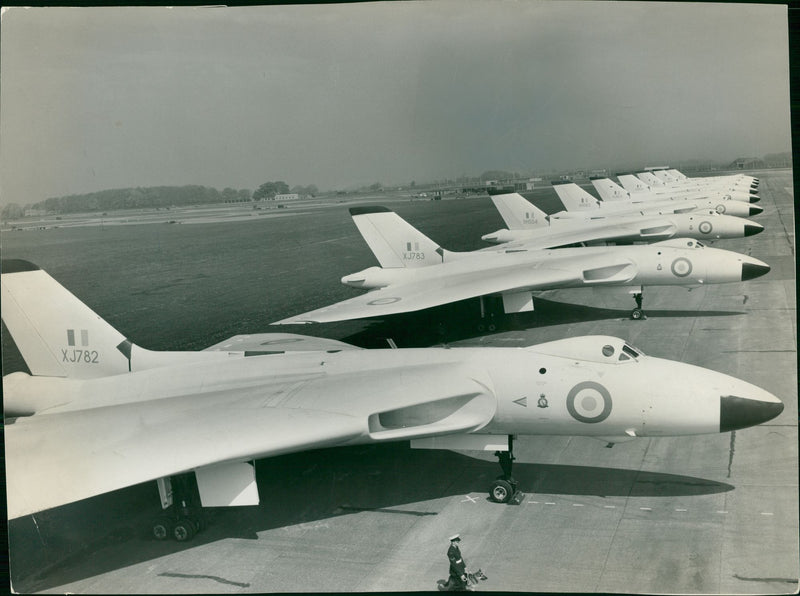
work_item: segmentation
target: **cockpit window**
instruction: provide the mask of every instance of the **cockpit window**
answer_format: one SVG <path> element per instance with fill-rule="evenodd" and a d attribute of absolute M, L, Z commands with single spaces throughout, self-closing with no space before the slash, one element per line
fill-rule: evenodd
<path fill-rule="evenodd" d="M 622 348 L 623 352 L 632 358 L 638 358 L 640 354 L 635 350 L 633 348 L 626 344 L 624 344 Z"/>
<path fill-rule="evenodd" d="M 704 244 L 698 241 L 696 241 L 696 247 L 700 247 L 701 248 L 705 246 Z"/>
<path fill-rule="evenodd" d="M 623 352 L 624 353 L 620 353 L 620 355 L 618 359 L 619 361 L 623 361 L 630 360 L 630 358 Z"/>
<path fill-rule="evenodd" d="M 602 352 L 604 356 L 609 357 L 613 355 L 615 350 L 613 346 L 609 345 L 605 345 L 602 349 Z"/>

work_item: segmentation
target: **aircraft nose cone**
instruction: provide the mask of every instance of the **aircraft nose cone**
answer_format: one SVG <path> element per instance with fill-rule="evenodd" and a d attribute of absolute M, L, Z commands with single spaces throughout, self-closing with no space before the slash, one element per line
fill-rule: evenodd
<path fill-rule="evenodd" d="M 720 397 L 720 432 L 727 432 L 757 425 L 772 419 L 781 414 L 785 406 L 781 401 L 772 402 L 746 398 L 731 395 Z"/>
<path fill-rule="evenodd" d="M 744 226 L 744 237 L 755 235 L 763 231 L 764 227 L 757 223 L 746 223 Z"/>
<path fill-rule="evenodd" d="M 749 214 L 750 216 L 759 214 L 763 212 L 763 208 L 758 206 L 750 206 L 749 209 Z"/>
<path fill-rule="evenodd" d="M 770 271 L 770 266 L 754 259 L 755 262 L 744 262 L 742 265 L 741 281 L 745 281 L 759 277 L 766 274 Z"/>

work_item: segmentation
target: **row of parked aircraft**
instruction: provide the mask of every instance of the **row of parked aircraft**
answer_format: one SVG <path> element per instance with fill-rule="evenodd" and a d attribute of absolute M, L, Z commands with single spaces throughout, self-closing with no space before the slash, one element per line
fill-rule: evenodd
<path fill-rule="evenodd" d="M 756 258 L 707 246 L 698 240 L 747 237 L 763 231 L 762 225 L 728 213 L 750 216 L 763 211 L 736 195 L 712 199 L 715 189 L 736 186 L 732 181 L 721 180 L 718 187 L 706 182 L 705 196 L 676 194 L 658 198 L 618 198 L 613 201 L 599 201 L 574 183 L 553 184 L 566 209 L 549 216 L 515 192 L 491 196 L 507 227 L 481 238 L 500 245 L 469 252 L 449 252 L 386 207 L 351 207 L 352 219 L 380 265 L 342 277 L 343 284 L 371 291 L 350 299 L 278 321 L 274 324 L 320 323 L 412 312 L 465 299 L 502 295 L 504 314 L 534 310 L 532 291 L 582 287 L 619 286 L 631 287 L 637 305 L 631 317 L 642 319 L 643 286 L 682 286 L 690 288 L 711 284 L 745 281 L 768 273 L 769 266 Z"/>
<path fill-rule="evenodd" d="M 201 508 L 190 510 L 170 479 L 193 471 L 201 506 L 255 505 L 259 500 L 252 460 L 310 449 L 401 440 L 425 448 L 489 450 L 499 452 L 504 473 L 489 488 L 495 501 L 507 502 L 518 488 L 510 473 L 515 435 L 571 435 L 596 437 L 609 444 L 634 438 L 726 432 L 762 423 L 780 414 L 784 406 L 776 396 L 747 382 L 708 369 L 646 355 L 620 338 L 602 336 L 573 337 L 524 348 L 431 348 L 366 350 L 339 341 L 286 333 L 239 335 L 198 352 L 157 352 L 139 348 L 35 264 L 22 260 L 2 261 L 2 317 L 30 370 L 3 377 L 8 515 L 15 518 L 142 482 L 157 480 L 166 512 L 152 526 L 154 537 L 187 540 L 201 527 Z M 704 211 L 653 215 L 564 223 L 521 203 L 515 195 L 493 196 L 512 232 L 522 221 L 530 236 L 468 254 L 446 251 L 386 208 L 351 208 L 355 224 L 381 265 L 343 278 L 345 284 L 371 290 L 359 297 L 279 322 L 321 321 L 404 312 L 471 297 L 500 293 L 507 313 L 531 309 L 533 290 L 585 286 L 656 284 L 699 285 L 752 279 L 770 268 L 755 258 L 702 245 L 697 238 L 745 236 L 759 231 L 759 225 Z M 654 241 L 651 245 L 594 246 L 603 242 Z M 535 215 L 523 218 L 520 206 Z"/>

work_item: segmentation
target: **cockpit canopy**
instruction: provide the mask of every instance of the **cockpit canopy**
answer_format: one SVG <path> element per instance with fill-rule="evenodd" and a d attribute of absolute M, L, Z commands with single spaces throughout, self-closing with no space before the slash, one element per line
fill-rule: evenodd
<path fill-rule="evenodd" d="M 582 336 L 549 342 L 530 347 L 531 350 L 540 353 L 583 361 L 607 363 L 622 363 L 635 361 L 644 355 L 642 351 L 632 346 L 623 340 L 612 336 Z"/>

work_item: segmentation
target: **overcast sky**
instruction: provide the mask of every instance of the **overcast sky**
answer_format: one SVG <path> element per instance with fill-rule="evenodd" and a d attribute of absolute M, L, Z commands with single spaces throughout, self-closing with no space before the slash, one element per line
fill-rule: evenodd
<path fill-rule="evenodd" d="M 269 179 L 332 190 L 380 181 L 389 184 L 479 174 L 488 169 L 546 172 L 551 169 L 613 166 L 618 164 L 661 165 L 694 158 L 724 160 L 791 150 L 786 6 L 684 3 L 480 1 L 426 2 L 224 8 L 11 8 L 2 15 L 0 45 L 0 201 L 25 204 L 56 196 L 120 187 L 193 184 L 254 189 Z"/>

